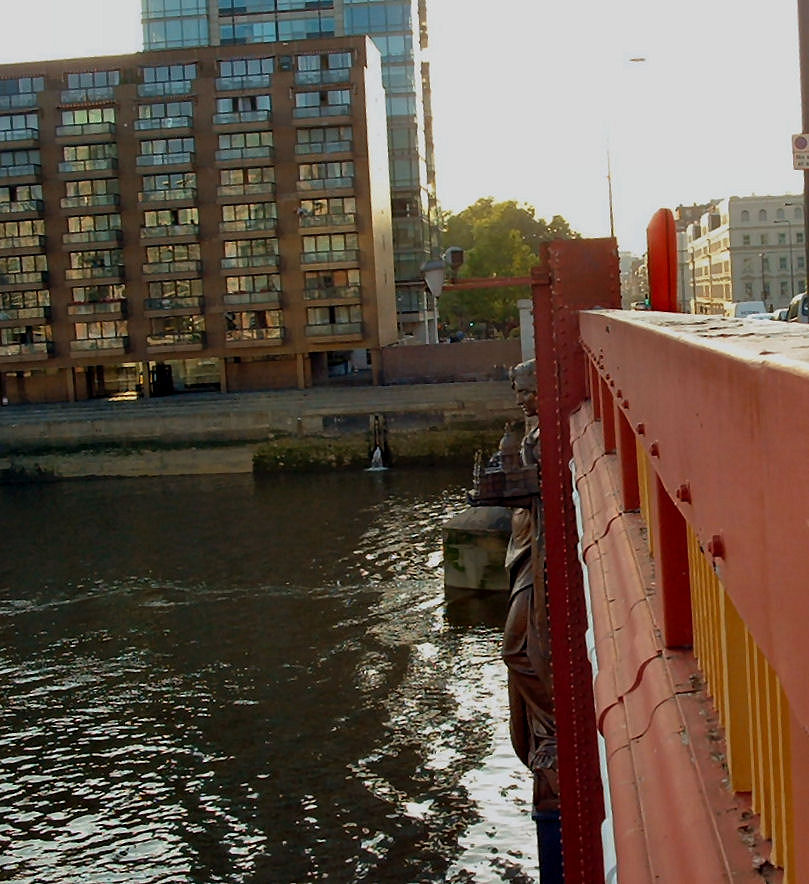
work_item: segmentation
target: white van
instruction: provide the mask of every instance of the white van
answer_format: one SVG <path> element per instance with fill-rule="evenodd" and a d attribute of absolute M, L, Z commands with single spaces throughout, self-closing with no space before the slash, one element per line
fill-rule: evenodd
<path fill-rule="evenodd" d="M 809 323 L 809 295 L 805 292 L 793 297 L 787 310 L 786 321 L 790 322 Z"/>
<path fill-rule="evenodd" d="M 728 315 L 736 317 L 744 317 L 754 313 L 763 313 L 767 312 L 767 308 L 764 302 L 759 300 L 750 300 L 746 301 L 734 302 L 729 305 L 729 309 Z"/>

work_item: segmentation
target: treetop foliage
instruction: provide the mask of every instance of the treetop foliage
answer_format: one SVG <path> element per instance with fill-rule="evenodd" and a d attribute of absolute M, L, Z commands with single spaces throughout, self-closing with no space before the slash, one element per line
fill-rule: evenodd
<path fill-rule="evenodd" d="M 521 277 L 530 275 L 530 269 L 538 263 L 539 244 L 555 239 L 580 237 L 562 216 L 554 215 L 550 221 L 537 217 L 533 206 L 515 201 L 495 202 L 492 197 L 483 197 L 457 214 L 449 213 L 444 216 L 443 242 L 445 247 L 458 246 L 465 250 L 464 263 L 457 278 Z M 508 335 L 518 324 L 517 299 L 528 297 L 528 292 L 517 287 L 506 287 L 460 292 L 449 291 L 441 295 L 440 312 L 447 329 L 476 333 L 475 328 L 484 328 L 489 335 Z"/>

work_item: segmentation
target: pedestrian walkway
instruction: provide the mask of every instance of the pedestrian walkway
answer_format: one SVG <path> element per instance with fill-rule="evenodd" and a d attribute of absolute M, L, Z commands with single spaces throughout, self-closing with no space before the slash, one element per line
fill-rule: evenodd
<path fill-rule="evenodd" d="M 508 381 L 488 381 L 438 384 L 382 386 L 335 386 L 267 392 L 233 393 L 191 393 L 162 398 L 131 400 L 95 400 L 71 403 L 16 405 L 0 408 L 0 447 L 64 444 L 96 444 L 155 441 L 173 442 L 182 441 L 243 441 L 265 438 L 270 432 L 294 432 L 311 434 L 337 428 L 353 415 L 358 427 L 366 416 L 377 414 L 419 417 L 441 423 L 477 421 L 503 415 L 517 417 Z"/>

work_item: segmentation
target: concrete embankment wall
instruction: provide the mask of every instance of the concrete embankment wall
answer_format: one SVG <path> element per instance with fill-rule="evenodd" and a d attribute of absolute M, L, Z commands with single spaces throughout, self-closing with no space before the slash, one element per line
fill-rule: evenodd
<path fill-rule="evenodd" d="M 519 419 L 508 381 L 373 387 L 341 387 L 233 395 L 197 394 L 162 400 L 78 403 L 50 406 L 17 406 L 0 409 L 0 471 L 6 478 L 162 475 L 249 472 L 253 467 L 253 456 L 260 443 L 290 437 L 298 448 L 308 437 L 315 447 L 325 438 L 355 436 L 364 444 L 375 415 L 383 419 L 391 440 L 398 433 L 447 433 L 467 427 L 501 427 L 505 421 Z"/>

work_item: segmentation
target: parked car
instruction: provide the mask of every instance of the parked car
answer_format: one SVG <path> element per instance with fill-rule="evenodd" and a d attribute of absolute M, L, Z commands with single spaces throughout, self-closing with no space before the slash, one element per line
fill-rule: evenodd
<path fill-rule="evenodd" d="M 733 302 L 727 305 L 727 315 L 741 318 L 749 316 L 755 313 L 765 313 L 767 310 L 765 303 L 759 300 L 749 300 L 745 301 Z"/>
<path fill-rule="evenodd" d="M 809 295 L 805 292 L 793 297 L 787 310 L 786 321 L 790 322 L 809 323 Z"/>

